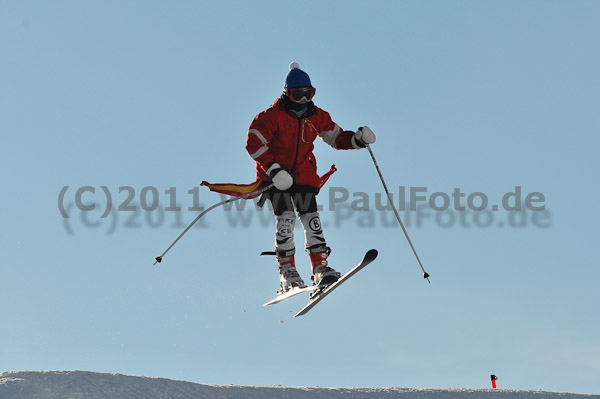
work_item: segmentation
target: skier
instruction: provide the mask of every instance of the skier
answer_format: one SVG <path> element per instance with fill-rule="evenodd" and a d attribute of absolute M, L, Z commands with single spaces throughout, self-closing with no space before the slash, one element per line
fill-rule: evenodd
<path fill-rule="evenodd" d="M 341 274 L 328 266 L 327 258 L 332 250 L 327 246 L 323 233 L 315 198 L 319 190 L 320 182 L 317 172 L 317 164 L 313 152 L 313 141 L 318 137 L 335 149 L 359 149 L 375 142 L 376 138 L 372 130 L 365 126 L 355 132 L 342 130 L 331 118 L 327 112 L 317 107 L 312 101 L 316 91 L 307 73 L 301 70 L 298 63 L 292 62 L 286 75 L 282 94 L 271 107 L 257 115 L 250 125 L 247 137 L 246 150 L 256 162 L 257 177 L 264 181 L 272 181 L 274 187 L 264 194 L 272 203 L 276 221 L 275 251 L 280 275 L 280 294 L 296 287 L 305 287 L 306 285 L 296 269 L 294 257 L 295 253 L 294 230 L 297 210 L 305 235 L 305 249 L 309 255 L 313 276 L 311 277 L 314 285 L 329 285 L 338 280 Z"/>

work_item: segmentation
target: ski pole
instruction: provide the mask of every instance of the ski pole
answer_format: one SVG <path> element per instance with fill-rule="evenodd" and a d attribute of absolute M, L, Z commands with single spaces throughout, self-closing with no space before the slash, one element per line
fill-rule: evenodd
<path fill-rule="evenodd" d="M 237 200 L 246 199 L 255 196 L 264 192 L 273 187 L 273 183 L 263 188 L 239 197 L 233 197 L 227 200 L 218 203 L 213 205 L 205 210 L 195 218 L 175 240 L 160 256 L 156 257 L 153 266 L 157 263 L 161 263 L 162 259 L 165 255 L 193 226 L 197 221 L 210 211 L 218 207 Z"/>
<path fill-rule="evenodd" d="M 367 148 L 372 159 L 381 181 L 383 185 L 385 191 L 387 195 L 389 204 L 391 205 L 395 215 L 413 252 L 423 272 L 424 277 L 430 284 L 429 274 L 425 270 L 413 244 L 403 223 L 395 206 L 391 195 L 389 191 L 385 182 L 378 164 L 372 151 L 369 144 L 366 144 L 366 148 Z"/>

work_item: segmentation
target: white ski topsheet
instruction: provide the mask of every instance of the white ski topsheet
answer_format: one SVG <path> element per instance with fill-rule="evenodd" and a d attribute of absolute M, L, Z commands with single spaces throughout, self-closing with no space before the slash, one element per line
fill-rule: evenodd
<path fill-rule="evenodd" d="M 316 286 L 306 286 L 308 287 L 302 288 L 296 287 L 280 295 L 268 302 L 262 305 L 266 306 L 278 303 L 283 301 L 294 296 L 305 292 L 309 292 L 318 287 Z"/>

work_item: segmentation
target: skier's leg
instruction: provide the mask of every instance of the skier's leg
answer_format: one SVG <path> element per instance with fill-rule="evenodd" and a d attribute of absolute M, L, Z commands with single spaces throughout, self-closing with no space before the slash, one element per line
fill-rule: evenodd
<path fill-rule="evenodd" d="M 294 230 L 296 217 L 290 195 L 287 193 L 276 190 L 268 194 L 273 206 L 275 217 L 275 226 L 276 230 L 275 239 L 275 249 L 280 275 L 280 292 L 284 292 L 296 286 L 302 287 L 306 285 L 296 270 L 294 256 L 295 252 L 294 235 Z"/>
<path fill-rule="evenodd" d="M 327 258 L 332 250 L 327 245 L 324 237 L 316 200 L 317 189 L 304 186 L 301 192 L 297 192 L 294 198 L 294 203 L 298 211 L 305 235 L 305 247 L 310 259 L 313 276 L 313 281 L 317 284 L 330 284 L 336 281 L 341 275 L 332 268 L 328 266 Z"/>
<path fill-rule="evenodd" d="M 284 253 L 293 251 L 295 247 L 294 240 L 294 230 L 296 219 L 293 205 L 290 194 L 289 192 L 282 192 L 278 190 L 273 190 L 268 193 L 268 197 L 272 204 L 276 222 L 275 225 L 276 230 L 275 239 L 275 251 Z"/>
<path fill-rule="evenodd" d="M 285 211 L 280 214 L 275 216 L 275 226 L 276 230 L 275 239 L 275 250 L 279 257 L 279 253 L 284 254 L 290 253 L 292 256 L 295 248 L 294 237 L 294 231 L 296 219 L 296 214 L 292 211 Z"/>
<path fill-rule="evenodd" d="M 316 245 L 324 245 L 325 243 L 316 201 L 316 196 L 319 189 L 309 186 L 296 186 L 295 191 L 293 194 L 293 200 L 294 206 L 298 213 L 300 219 L 302 223 L 305 234 L 305 248 Z"/>

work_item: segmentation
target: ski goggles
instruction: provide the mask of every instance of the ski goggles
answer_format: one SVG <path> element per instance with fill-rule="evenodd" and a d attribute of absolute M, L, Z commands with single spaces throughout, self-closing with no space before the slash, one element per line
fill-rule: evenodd
<path fill-rule="evenodd" d="M 296 88 L 286 89 L 286 93 L 291 100 L 298 103 L 303 103 L 311 101 L 315 94 L 317 90 L 313 87 L 298 87 Z"/>

